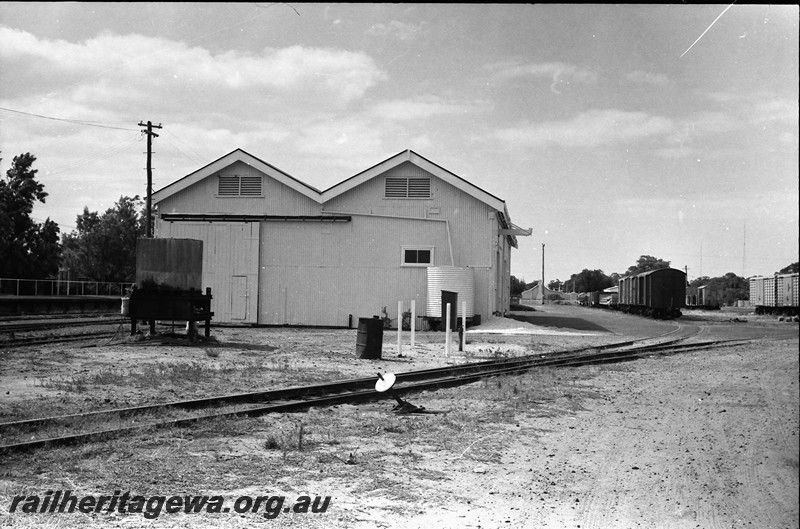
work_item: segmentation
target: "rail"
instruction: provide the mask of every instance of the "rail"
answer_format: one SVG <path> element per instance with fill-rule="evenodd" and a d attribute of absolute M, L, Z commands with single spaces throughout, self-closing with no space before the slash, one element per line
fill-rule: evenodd
<path fill-rule="evenodd" d="M 371 377 L 307 386 L 204 398 L 127 408 L 24 420 L 0 424 L 0 431 L 4 431 L 7 437 L 16 437 L 18 441 L 0 446 L 0 453 L 102 440 L 125 434 L 132 434 L 159 427 L 181 427 L 214 418 L 256 416 L 272 413 L 299 411 L 318 406 L 325 406 L 347 402 L 352 403 L 387 398 L 373 389 L 376 379 Z M 515 375 L 538 367 L 572 367 L 581 365 L 629 361 L 646 356 L 663 355 L 727 346 L 746 345 L 750 340 L 727 340 L 679 344 L 687 337 L 677 337 L 667 341 L 642 346 L 637 340 L 596 347 L 564 351 L 547 355 L 532 355 L 511 360 L 491 361 L 402 373 L 397 374 L 397 381 L 401 383 L 395 392 L 406 393 L 461 385 L 489 377 Z M 204 413 L 163 417 L 167 409 L 176 414 L 178 409 L 198 410 L 218 408 L 210 413 Z M 161 419 L 146 415 L 154 412 L 162 415 Z M 77 427 L 77 432 L 69 426 Z"/>
<path fill-rule="evenodd" d="M 134 283 L 59 280 L 53 279 L 30 279 L 0 278 L 0 295 L 21 296 L 110 296 L 123 295 L 129 291 Z"/>

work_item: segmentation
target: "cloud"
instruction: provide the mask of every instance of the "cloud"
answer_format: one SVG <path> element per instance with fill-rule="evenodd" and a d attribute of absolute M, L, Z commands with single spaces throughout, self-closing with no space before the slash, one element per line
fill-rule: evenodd
<path fill-rule="evenodd" d="M 425 30 L 426 23 L 412 24 L 405 23 L 394 20 L 387 25 L 382 23 L 375 24 L 366 31 L 368 35 L 380 37 L 392 37 L 404 41 L 412 41 L 418 38 Z"/>
<path fill-rule="evenodd" d="M 428 95 L 407 99 L 398 99 L 381 102 L 374 105 L 370 112 L 373 117 L 396 121 L 405 121 L 425 119 L 436 116 L 447 115 L 471 114 L 488 110 L 490 106 L 486 103 L 460 103 L 446 100 L 435 95 Z"/>
<path fill-rule="evenodd" d="M 497 63 L 486 66 L 498 81 L 506 81 L 529 77 L 550 79 L 551 83 L 550 88 L 553 93 L 560 94 L 558 89 L 562 86 L 574 83 L 595 83 L 598 76 L 590 70 L 560 62 L 540 63 L 523 63 L 512 61 L 510 62 Z"/>
<path fill-rule="evenodd" d="M 231 50 L 216 55 L 201 47 L 189 47 L 185 43 L 133 34 L 124 36 L 104 34 L 81 43 L 39 39 L 27 32 L 0 27 L 0 58 L 4 61 L 24 61 L 40 75 L 73 74 L 86 91 L 83 97 L 124 96 L 131 85 L 139 85 L 171 83 L 194 87 L 199 85 L 240 90 L 255 88 L 284 93 L 300 90 L 321 90 L 333 95 L 338 101 L 347 102 L 363 97 L 366 91 L 388 77 L 367 54 L 337 49 L 294 46 L 278 49 L 266 48 L 257 54 Z"/>
<path fill-rule="evenodd" d="M 533 147 L 554 144 L 564 147 L 589 147 L 626 142 L 634 142 L 664 135 L 672 131 L 674 127 L 673 121 L 665 117 L 649 115 L 643 112 L 634 112 L 611 109 L 607 110 L 594 110 L 582 113 L 567 121 L 555 121 L 523 124 L 517 127 L 501 129 L 493 134 L 496 139 L 505 142 L 511 142 Z"/>
<path fill-rule="evenodd" d="M 796 129 L 798 122 L 798 115 L 800 112 L 800 106 L 797 100 L 776 98 L 760 101 L 755 104 L 753 110 L 753 115 L 755 123 L 772 122 L 780 122 L 790 124 Z"/>
<path fill-rule="evenodd" d="M 663 74 L 659 74 L 637 70 L 629 73 L 624 77 L 631 82 L 641 84 L 647 84 L 657 86 L 664 86 L 668 84 L 668 78 Z"/>
<path fill-rule="evenodd" d="M 676 122 L 674 131 L 668 139 L 668 142 L 680 145 L 686 145 L 695 141 L 700 138 L 731 131 L 741 128 L 741 123 L 726 113 L 706 111 L 708 112 L 697 112 Z"/>

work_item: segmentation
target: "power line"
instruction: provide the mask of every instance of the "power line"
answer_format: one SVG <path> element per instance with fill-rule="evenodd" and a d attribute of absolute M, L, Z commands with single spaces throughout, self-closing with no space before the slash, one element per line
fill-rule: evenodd
<path fill-rule="evenodd" d="M 69 172 L 89 164 L 109 158 L 121 152 L 126 148 L 142 141 L 143 136 L 139 135 L 136 139 L 130 140 L 116 144 L 96 153 L 93 156 L 79 160 L 72 164 L 50 171 L 44 173 L 45 176 L 52 176 Z"/>
<path fill-rule="evenodd" d="M 100 123 L 83 120 L 76 120 L 47 116 L 0 107 L 0 111 L 2 111 L 34 117 L 51 120 L 65 122 L 73 124 L 88 126 L 119 130 L 134 131 L 138 129 L 116 127 L 98 124 Z"/>
<path fill-rule="evenodd" d="M 198 153 L 193 148 L 183 141 L 177 136 L 166 129 L 163 131 L 178 142 L 183 144 L 190 152 L 185 151 L 176 143 L 165 137 L 164 139 L 174 147 L 179 152 L 194 163 L 198 165 L 206 165 L 206 158 L 202 155 Z"/>

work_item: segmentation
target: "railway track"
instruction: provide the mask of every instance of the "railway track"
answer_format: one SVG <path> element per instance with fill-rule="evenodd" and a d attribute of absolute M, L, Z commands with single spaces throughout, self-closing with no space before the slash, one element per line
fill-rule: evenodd
<path fill-rule="evenodd" d="M 81 317 L 69 318 L 43 318 L 39 317 L 35 320 L 20 320 L 0 322 L 0 333 L 30 332 L 61 328 L 108 324 L 120 324 L 120 316 L 114 317 L 90 318 Z"/>
<path fill-rule="evenodd" d="M 313 385 L 172 402 L 161 404 L 24 420 L 0 424 L 0 438 L 17 440 L 0 446 L 0 454 L 56 446 L 109 439 L 123 435 L 135 435 L 155 428 L 186 427 L 201 421 L 219 418 L 251 417 L 274 413 L 296 412 L 316 407 L 387 399 L 387 395 L 374 389 L 377 376 Z M 585 349 L 570 350 L 544 355 L 533 355 L 497 361 L 488 361 L 397 374 L 393 395 L 463 385 L 489 377 L 516 375 L 540 367 L 565 367 L 635 360 L 644 356 L 663 355 L 711 348 L 747 344 L 749 340 L 735 340 L 682 343 L 686 336 L 678 336 L 668 340 L 654 343 L 623 342 Z"/>
<path fill-rule="evenodd" d="M 126 320 L 106 317 L 102 318 L 49 319 L 33 321 L 0 322 L 0 348 L 22 347 L 84 341 L 114 337 L 119 333 Z M 104 328 L 104 330 L 87 330 L 83 332 L 69 332 L 76 328 L 85 328 L 91 326 Z M 62 334 L 53 334 L 53 331 L 64 330 Z"/>

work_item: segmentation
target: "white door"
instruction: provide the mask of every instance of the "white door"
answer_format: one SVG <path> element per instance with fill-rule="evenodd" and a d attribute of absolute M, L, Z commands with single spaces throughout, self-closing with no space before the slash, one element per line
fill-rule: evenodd
<path fill-rule="evenodd" d="M 231 320 L 243 320 L 247 319 L 248 296 L 247 285 L 247 276 L 239 275 L 241 276 L 232 276 L 231 281 Z"/>

